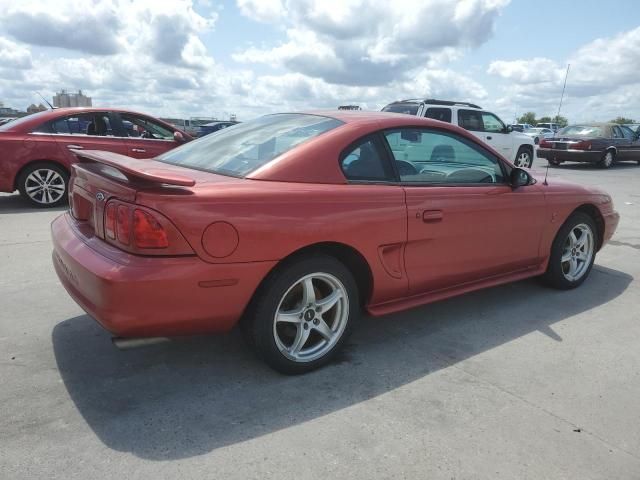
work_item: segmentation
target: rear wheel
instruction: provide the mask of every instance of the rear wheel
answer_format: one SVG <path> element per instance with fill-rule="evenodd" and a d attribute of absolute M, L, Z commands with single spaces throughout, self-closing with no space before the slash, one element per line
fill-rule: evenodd
<path fill-rule="evenodd" d="M 26 199 L 30 201 L 32 205 L 39 207 L 52 207 L 57 206 L 63 203 L 67 200 L 69 175 L 62 167 L 51 163 L 38 163 L 29 166 L 24 169 L 19 176 L 18 181 L 18 188 L 22 196 Z"/>
<path fill-rule="evenodd" d="M 609 151 L 606 151 L 602 158 L 598 163 L 598 166 L 605 169 L 611 167 L 614 162 L 615 158 L 615 153 L 611 150 L 607 150 Z"/>
<path fill-rule="evenodd" d="M 279 372 L 287 374 L 301 374 L 320 367 L 329 362 L 343 345 L 359 315 L 358 291 L 353 276 L 345 266 L 333 257 L 321 255 L 303 258 L 282 268 L 273 275 L 258 294 L 241 325 L 249 343 L 266 363 Z"/>
<path fill-rule="evenodd" d="M 548 163 L 553 166 L 559 166 L 561 162 L 557 160 L 553 159 L 552 160 L 548 160 Z"/>
<path fill-rule="evenodd" d="M 518 150 L 514 164 L 516 167 L 523 168 L 529 168 L 532 166 L 533 156 L 533 151 L 530 147 L 522 146 Z"/>
<path fill-rule="evenodd" d="M 590 273 L 595 259 L 597 235 L 596 225 L 592 217 L 582 212 L 574 212 L 558 232 L 552 246 L 548 267 L 542 278 L 544 282 L 555 288 L 562 289 L 570 289 L 581 285 Z"/>

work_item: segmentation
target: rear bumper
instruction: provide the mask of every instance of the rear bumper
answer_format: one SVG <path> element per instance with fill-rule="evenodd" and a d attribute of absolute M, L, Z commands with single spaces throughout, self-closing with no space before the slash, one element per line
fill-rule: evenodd
<path fill-rule="evenodd" d="M 573 162 L 596 163 L 602 159 L 602 152 L 596 151 L 574 150 L 559 150 L 543 148 L 537 148 L 537 157 L 549 160 L 553 160 L 561 162 L 569 161 Z"/>
<path fill-rule="evenodd" d="M 257 287 L 276 262 L 262 262 L 227 264 L 209 264 L 195 256 L 183 257 L 140 257 L 123 252 L 82 231 L 81 226 L 66 212 L 54 220 L 51 225 L 53 241 L 53 263 L 60 281 L 74 300 L 106 329 L 116 335 L 124 337 L 147 336 L 168 336 L 223 332 L 232 328 L 239 319 Z"/>

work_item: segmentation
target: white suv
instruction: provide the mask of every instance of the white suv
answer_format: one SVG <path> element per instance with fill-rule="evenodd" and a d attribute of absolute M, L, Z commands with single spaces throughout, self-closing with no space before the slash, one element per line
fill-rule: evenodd
<path fill-rule="evenodd" d="M 493 113 L 485 111 L 480 107 L 471 103 L 447 101 L 429 99 L 425 100 L 415 99 L 409 99 L 391 103 L 383 108 L 382 111 L 400 113 L 430 118 L 459 125 L 490 145 L 517 166 L 531 168 L 535 154 L 534 141 L 530 136 L 514 131 Z"/>

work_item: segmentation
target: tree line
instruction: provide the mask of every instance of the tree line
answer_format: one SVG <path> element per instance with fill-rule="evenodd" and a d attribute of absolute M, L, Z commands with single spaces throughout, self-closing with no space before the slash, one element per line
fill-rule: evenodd
<path fill-rule="evenodd" d="M 536 125 L 539 123 L 557 123 L 560 127 L 564 127 L 568 125 L 568 118 L 561 116 L 553 116 L 555 117 L 544 116 L 537 119 L 535 112 L 527 112 L 517 118 L 517 123 L 523 123 L 532 125 Z M 626 124 L 632 124 L 637 122 L 632 119 L 621 116 L 614 119 L 609 121 L 609 123 Z"/>

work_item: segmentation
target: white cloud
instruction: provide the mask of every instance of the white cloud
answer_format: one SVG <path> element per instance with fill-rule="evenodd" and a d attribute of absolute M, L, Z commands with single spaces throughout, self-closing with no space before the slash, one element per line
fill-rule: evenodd
<path fill-rule="evenodd" d="M 30 69 L 32 66 L 32 58 L 29 49 L 0 36 L 0 66 L 7 69 Z"/>
<path fill-rule="evenodd" d="M 262 22 L 273 22 L 280 19 L 285 13 L 285 9 L 281 1 L 282 0 L 237 0 L 237 4 L 242 14 L 251 19 Z"/>

